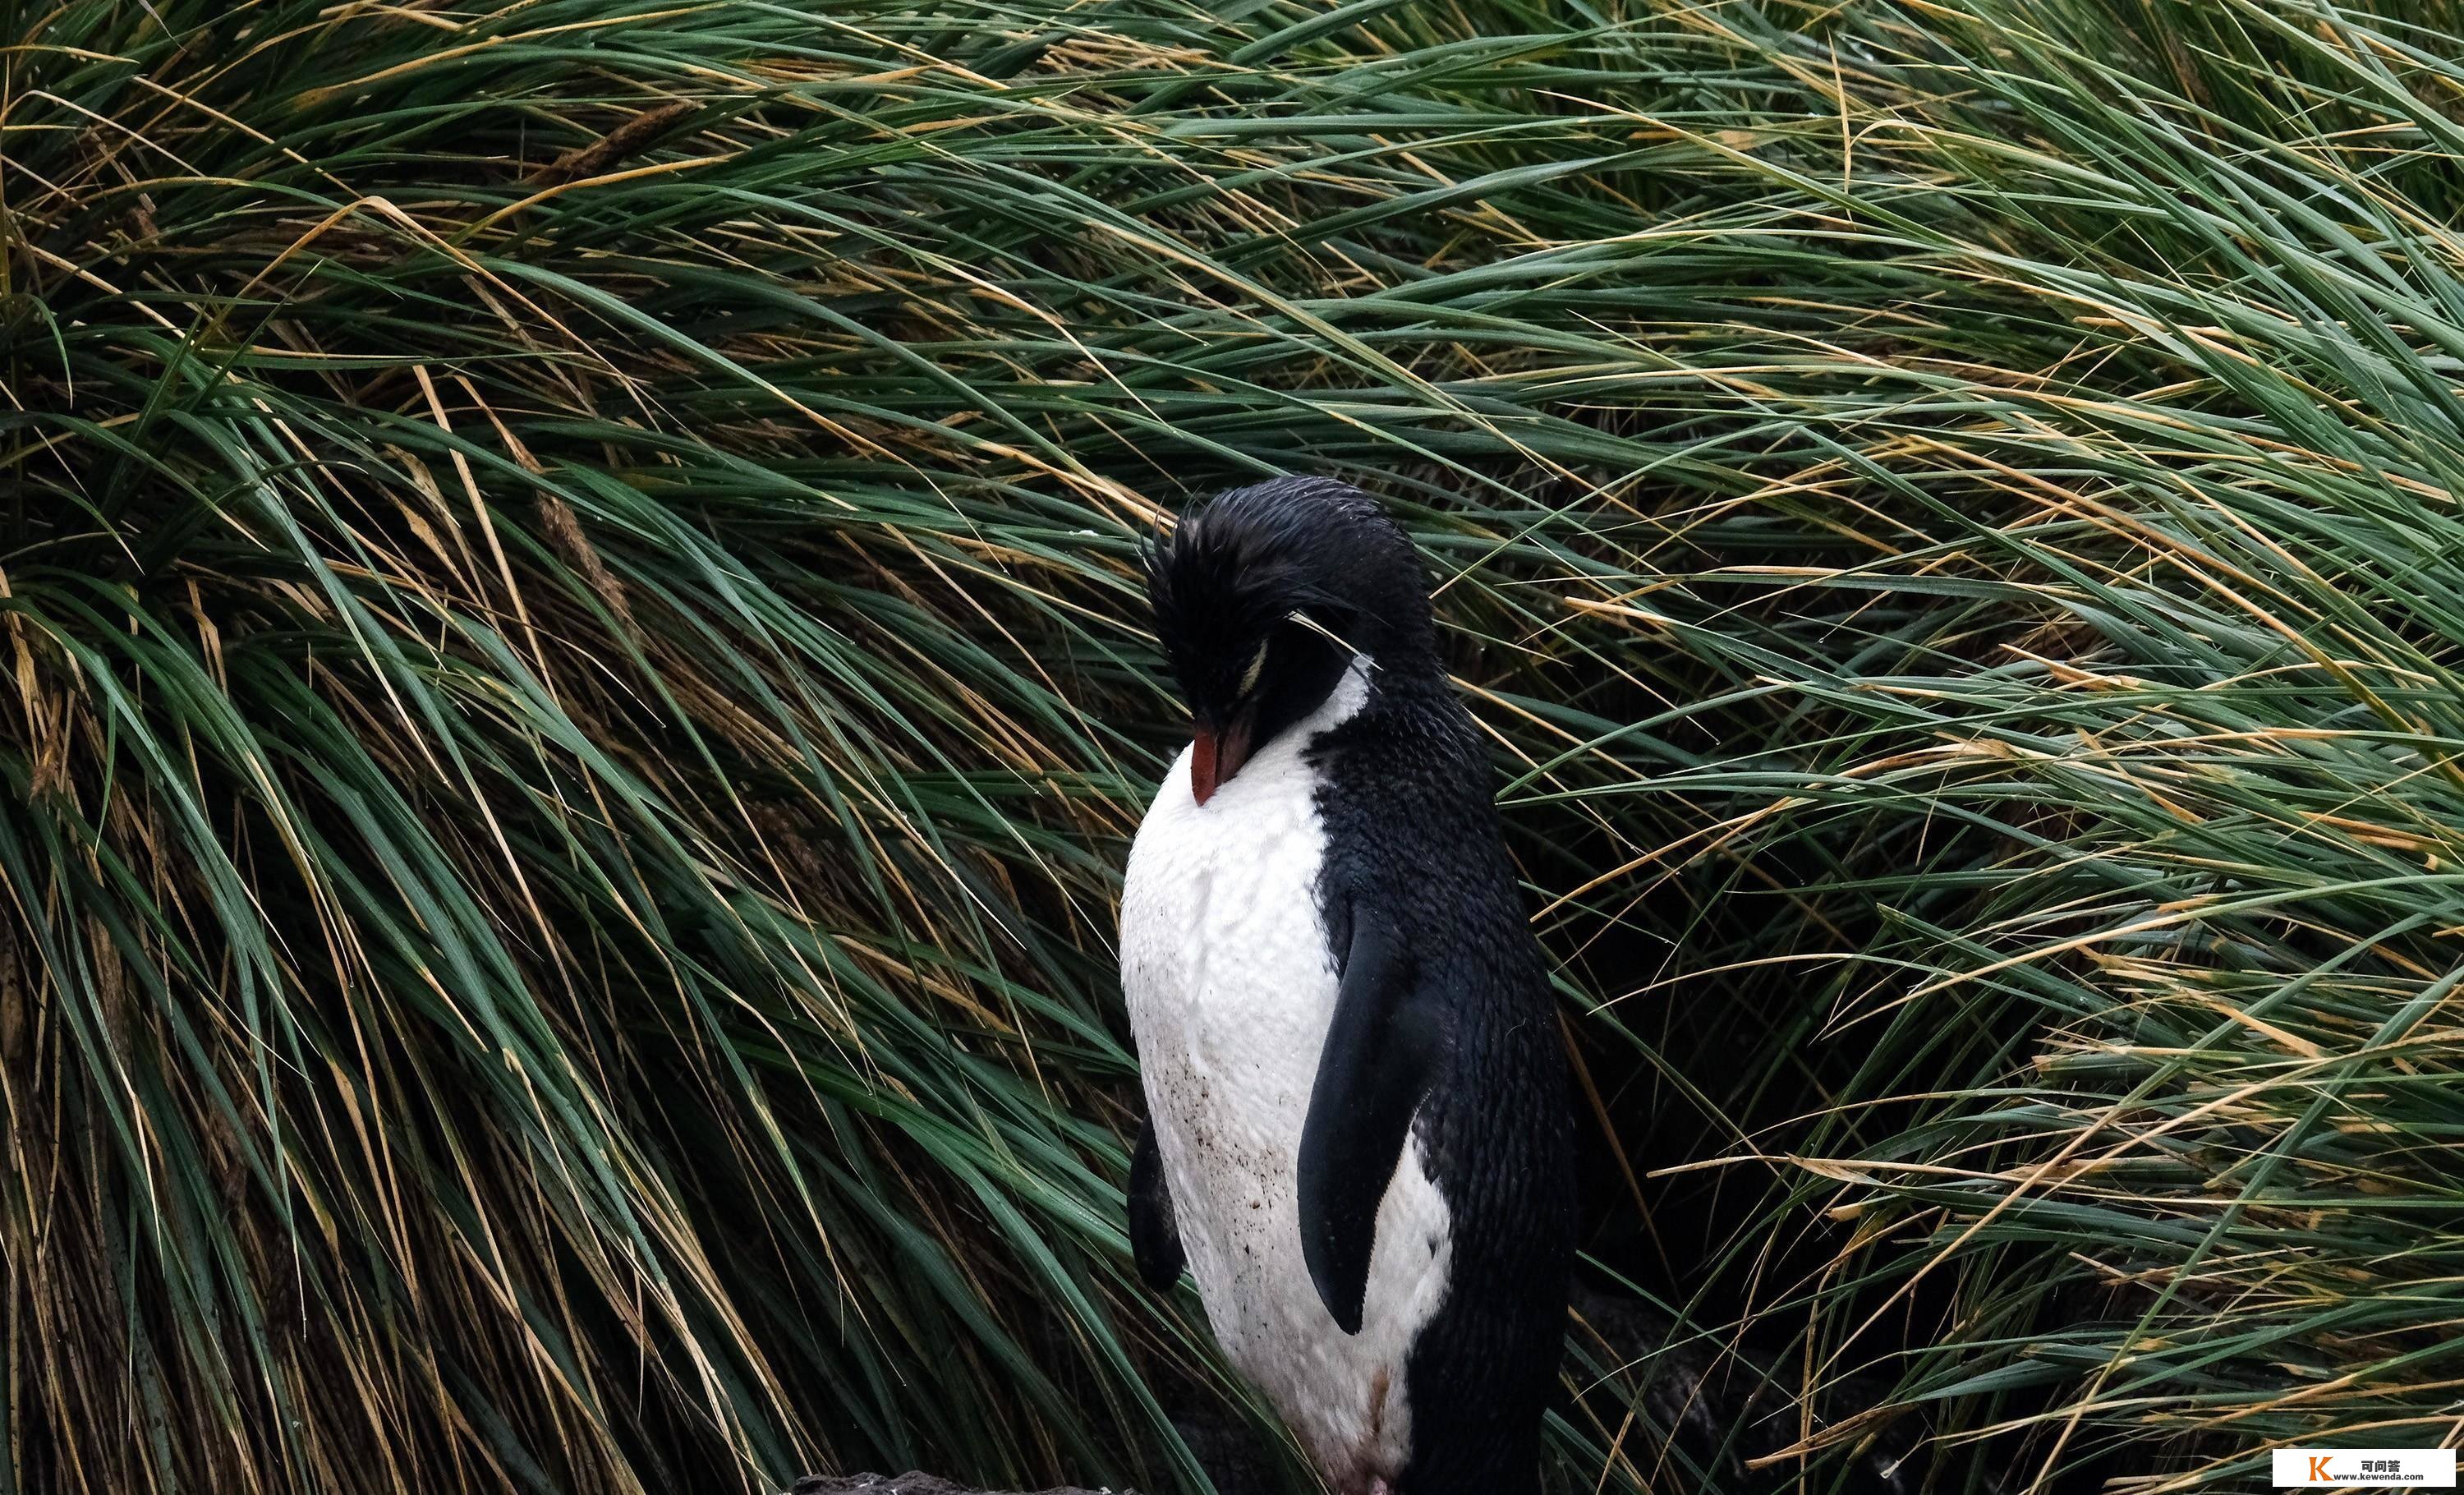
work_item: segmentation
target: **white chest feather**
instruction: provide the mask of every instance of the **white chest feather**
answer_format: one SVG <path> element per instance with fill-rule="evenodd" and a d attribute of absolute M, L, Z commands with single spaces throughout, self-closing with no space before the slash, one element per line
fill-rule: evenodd
<path fill-rule="evenodd" d="M 1398 1473 L 1410 1440 L 1403 1364 L 1411 1343 L 1444 1297 L 1450 1256 L 1448 1213 L 1412 1140 L 1380 1204 L 1361 1333 L 1345 1335 L 1320 1302 L 1303 1261 L 1294 1168 L 1304 1122 L 1338 985 L 1317 902 L 1325 837 L 1314 802 L 1317 781 L 1299 746 L 1359 708 L 1366 687 L 1348 675 L 1326 708 L 1261 751 L 1202 807 L 1194 800 L 1184 750 L 1141 824 L 1129 864 L 1121 920 L 1122 977 L 1152 1118 L 1183 1247 L 1217 1337 L 1232 1362 L 1265 1393 L 1340 1490 Z"/>

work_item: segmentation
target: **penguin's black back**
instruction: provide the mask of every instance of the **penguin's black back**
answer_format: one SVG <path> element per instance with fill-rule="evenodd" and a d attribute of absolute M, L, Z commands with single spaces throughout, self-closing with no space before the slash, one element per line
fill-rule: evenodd
<path fill-rule="evenodd" d="M 1493 771 L 1468 713 L 1435 666 L 1403 673 L 1379 671 L 1366 707 L 1318 741 L 1310 756 L 1327 779 L 1317 797 L 1327 842 L 1319 890 L 1332 949 L 1347 950 L 1355 908 L 1382 917 L 1410 954 L 1447 1040 L 1433 1082 L 1413 1124 L 1425 1169 L 1450 1210 L 1452 1243 L 1448 1292 L 1409 1351 L 1404 1389 L 1411 1418 L 1411 1452 L 1396 1495 L 1521 1495 L 1538 1489 L 1539 1423 L 1561 1360 L 1575 1218 L 1571 1097 L 1554 1001 L 1493 804 Z"/>

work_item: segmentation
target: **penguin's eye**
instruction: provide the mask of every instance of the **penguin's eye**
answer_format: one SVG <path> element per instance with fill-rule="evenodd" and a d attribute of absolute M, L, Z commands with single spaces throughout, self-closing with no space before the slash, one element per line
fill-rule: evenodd
<path fill-rule="evenodd" d="M 1254 690 L 1262 674 L 1269 645 L 1262 642 L 1240 680 L 1236 694 L 1244 697 Z"/>

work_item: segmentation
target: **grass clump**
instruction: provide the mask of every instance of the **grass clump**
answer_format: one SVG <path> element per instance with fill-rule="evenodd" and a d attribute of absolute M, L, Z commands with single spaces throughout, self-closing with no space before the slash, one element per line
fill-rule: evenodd
<path fill-rule="evenodd" d="M 1130 1087 L 1108 948 L 1120 848 L 1174 734 L 1125 562 L 1160 510 L 1246 473 L 1331 471 L 1387 493 L 1429 547 L 1597 1106 L 1600 1280 L 1659 1304 L 1658 1329 L 1578 1356 L 1556 1433 L 1570 1488 L 2185 1488 L 2249 1479 L 2269 1440 L 2435 1443 L 2456 1417 L 2459 699 L 2457 21 L 2453 8 L 2277 0 L 1753 6 L 605 5 L 374 8 L 170 3 L 21 11 L 0 112 L 0 1051 L 11 1484 L 235 1488 L 758 1488 L 804 1467 L 929 1464 L 975 1478 L 1199 1485 L 1170 1418 L 1244 1417 L 1193 1314 L 1131 1287 L 1114 1191 Z M 1663 1396 L 1676 1364 L 1717 1364 L 1718 1415 Z"/>

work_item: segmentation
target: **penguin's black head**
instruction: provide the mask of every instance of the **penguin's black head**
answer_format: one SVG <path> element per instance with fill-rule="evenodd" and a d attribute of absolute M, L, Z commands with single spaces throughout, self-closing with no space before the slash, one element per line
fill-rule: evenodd
<path fill-rule="evenodd" d="M 1365 656 L 1376 689 L 1439 673 L 1425 578 L 1413 543 L 1370 496 L 1341 482 L 1317 478 L 1281 478 L 1223 493 L 1190 515 L 1148 555 L 1148 583 L 1161 643 L 1193 716 L 1192 789 L 1202 805 L 1254 753 L 1317 709 L 1334 689 L 1355 655 Z"/>

